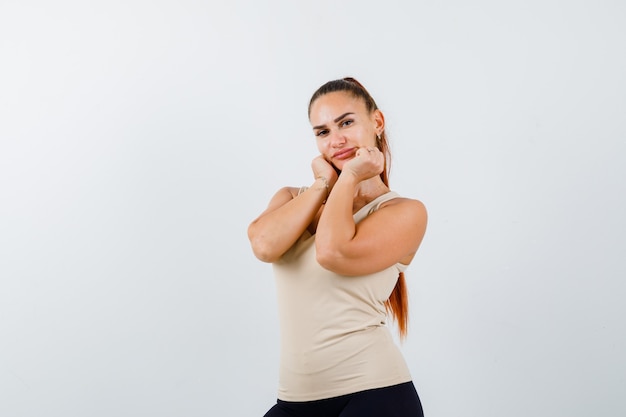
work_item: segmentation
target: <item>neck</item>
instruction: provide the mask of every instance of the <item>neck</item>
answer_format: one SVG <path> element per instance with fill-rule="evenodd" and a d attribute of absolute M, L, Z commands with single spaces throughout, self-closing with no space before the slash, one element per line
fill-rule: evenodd
<path fill-rule="evenodd" d="M 388 187 L 384 184 L 381 178 L 378 175 L 367 180 L 363 181 L 356 187 L 354 197 L 354 206 L 362 206 L 372 201 L 376 198 L 390 191 Z"/>

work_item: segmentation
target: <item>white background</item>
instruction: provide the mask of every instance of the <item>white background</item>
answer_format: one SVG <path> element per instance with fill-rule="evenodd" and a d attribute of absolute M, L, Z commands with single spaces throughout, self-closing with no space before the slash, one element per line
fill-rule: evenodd
<path fill-rule="evenodd" d="M 0 1 L 0 416 L 40 416 L 262 416 L 275 400 L 278 353 L 278 330 L 271 268 L 252 257 L 245 229 L 279 187 L 311 183 L 310 163 L 317 151 L 305 112 L 311 93 L 327 80 L 352 75 L 364 83 L 385 113 L 394 156 L 390 185 L 401 194 L 422 200 L 429 210 L 429 227 L 420 252 L 407 272 L 411 293 L 411 330 L 403 350 L 428 417 L 617 416 L 626 415 L 625 239 L 626 227 L 626 4 L 622 1 L 277 1 Z"/>

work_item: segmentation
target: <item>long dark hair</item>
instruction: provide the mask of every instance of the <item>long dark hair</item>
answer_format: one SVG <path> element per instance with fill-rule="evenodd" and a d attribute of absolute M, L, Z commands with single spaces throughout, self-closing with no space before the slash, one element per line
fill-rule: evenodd
<path fill-rule="evenodd" d="M 371 112 L 378 110 L 378 106 L 372 97 L 362 84 L 352 77 L 345 77 L 345 78 L 329 81 L 316 90 L 310 100 L 308 108 L 308 115 L 310 115 L 312 104 L 320 97 L 326 94 L 334 92 L 346 92 L 364 101 L 367 111 Z M 404 273 L 400 272 L 395 286 L 389 298 L 385 303 L 385 307 L 392 315 L 398 327 L 399 334 L 402 340 L 405 338 L 408 330 L 408 292 Z M 385 158 L 384 168 L 380 175 L 381 179 L 386 186 L 389 187 L 389 174 L 391 162 L 391 155 L 386 132 L 383 130 L 376 142 L 378 148 L 383 154 Z"/>

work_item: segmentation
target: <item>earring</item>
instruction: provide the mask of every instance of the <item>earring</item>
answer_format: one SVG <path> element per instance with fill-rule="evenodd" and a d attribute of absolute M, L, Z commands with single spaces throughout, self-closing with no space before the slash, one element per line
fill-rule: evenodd
<path fill-rule="evenodd" d="M 379 132 L 377 135 L 377 141 L 380 142 L 381 142 L 381 136 Z"/>

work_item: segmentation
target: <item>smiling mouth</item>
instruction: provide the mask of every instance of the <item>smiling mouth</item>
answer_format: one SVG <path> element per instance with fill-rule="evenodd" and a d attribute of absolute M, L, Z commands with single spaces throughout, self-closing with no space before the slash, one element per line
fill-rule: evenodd
<path fill-rule="evenodd" d="M 349 148 L 335 153 L 334 155 L 333 153 L 333 158 L 338 159 L 345 159 L 350 157 L 354 155 L 357 149 L 353 148 Z"/>

